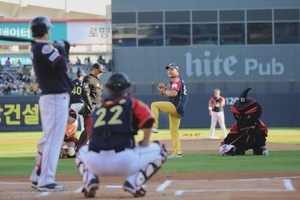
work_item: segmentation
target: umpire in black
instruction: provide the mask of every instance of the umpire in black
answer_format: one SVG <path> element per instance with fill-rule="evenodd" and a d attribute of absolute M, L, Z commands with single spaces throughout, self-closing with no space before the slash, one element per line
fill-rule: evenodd
<path fill-rule="evenodd" d="M 103 85 L 101 81 L 100 82 L 100 77 L 103 73 L 107 72 L 106 71 L 105 67 L 101 64 L 99 63 L 95 63 L 92 68 L 92 70 L 89 75 L 86 75 L 83 80 L 83 84 L 82 88 L 83 90 L 82 95 L 84 102 L 84 103 L 83 107 L 79 113 L 83 115 L 84 119 L 84 129 L 81 134 L 78 143 L 77 150 L 88 142 L 90 136 L 90 132 L 91 120 L 90 115 L 93 110 L 95 105 L 100 101 L 103 90 Z"/>

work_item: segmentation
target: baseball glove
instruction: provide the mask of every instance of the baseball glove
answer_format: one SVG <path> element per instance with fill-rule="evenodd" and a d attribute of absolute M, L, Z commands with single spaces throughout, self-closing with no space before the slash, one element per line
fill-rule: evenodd
<path fill-rule="evenodd" d="M 68 158 L 68 146 L 66 142 L 64 140 L 63 142 L 60 153 L 60 158 L 62 158 L 63 159 Z"/>
<path fill-rule="evenodd" d="M 78 114 L 85 116 L 90 116 L 91 112 L 91 111 L 88 105 L 84 104 L 79 111 Z"/>
<path fill-rule="evenodd" d="M 167 88 L 167 84 L 166 83 L 160 82 L 158 85 L 158 91 L 160 96 L 164 96 L 165 94 L 165 92 Z"/>

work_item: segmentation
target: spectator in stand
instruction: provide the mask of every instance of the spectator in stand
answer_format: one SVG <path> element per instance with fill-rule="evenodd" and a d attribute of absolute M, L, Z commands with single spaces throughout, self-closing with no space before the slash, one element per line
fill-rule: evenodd
<path fill-rule="evenodd" d="M 18 75 L 21 80 L 23 76 L 24 71 L 23 73 L 23 68 L 19 66 L 18 67 L 16 71 L 17 76 Z"/>
<path fill-rule="evenodd" d="M 0 64 L 0 84 L 4 83 L 3 76 L 3 68 Z"/>
<path fill-rule="evenodd" d="M 97 62 L 101 64 L 105 65 L 105 61 L 101 55 L 99 55 Z"/>
<path fill-rule="evenodd" d="M 7 74 L 7 82 L 9 83 L 13 83 L 13 79 L 11 75 L 9 74 Z"/>
<path fill-rule="evenodd" d="M 24 90 L 25 84 L 23 81 L 19 86 L 19 93 L 20 95 L 24 95 Z"/>
<path fill-rule="evenodd" d="M 5 84 L 4 95 L 10 95 L 11 87 L 10 89 L 10 84 L 8 83 Z"/>
<path fill-rule="evenodd" d="M 90 57 L 87 57 L 85 60 L 85 70 L 89 70 L 88 71 L 92 70 L 92 64 L 90 60 Z"/>
<path fill-rule="evenodd" d="M 21 62 L 19 58 L 16 64 L 17 67 L 23 68 L 23 64 Z"/>
<path fill-rule="evenodd" d="M 27 82 L 26 87 L 26 94 L 29 95 L 30 95 L 31 89 L 30 83 L 29 85 Z"/>
<path fill-rule="evenodd" d="M 10 58 L 9 56 L 5 62 L 5 66 L 7 67 L 10 67 L 11 63 Z"/>
<path fill-rule="evenodd" d="M 75 57 L 77 58 L 76 65 L 81 65 L 81 61 L 79 57 Z"/>
<path fill-rule="evenodd" d="M 21 82 L 20 78 L 18 77 L 16 77 L 13 81 L 14 85 L 19 85 Z"/>
<path fill-rule="evenodd" d="M 32 88 L 32 89 L 34 93 L 34 95 L 37 95 L 38 88 L 38 84 L 35 79 L 31 80 L 33 81 Z"/>

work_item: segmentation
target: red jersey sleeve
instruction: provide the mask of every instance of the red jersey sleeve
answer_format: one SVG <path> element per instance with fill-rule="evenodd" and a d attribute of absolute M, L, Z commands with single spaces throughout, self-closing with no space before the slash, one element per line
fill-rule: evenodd
<path fill-rule="evenodd" d="M 154 120 L 154 117 L 148 106 L 143 102 L 139 100 L 132 97 L 133 105 L 133 112 L 134 116 L 138 119 L 138 127 L 141 128 L 142 128 L 145 123 L 149 120 L 152 119 Z"/>
<path fill-rule="evenodd" d="M 214 102 L 213 103 L 213 98 L 210 98 L 209 103 L 208 101 L 208 106 L 212 106 Z"/>
<path fill-rule="evenodd" d="M 238 127 L 236 121 L 230 129 L 229 134 L 233 134 L 238 133 Z"/>
<path fill-rule="evenodd" d="M 175 82 L 172 81 L 171 84 L 170 89 L 171 91 L 174 90 L 178 92 L 179 91 L 181 87 L 181 82 L 179 78 L 179 81 Z"/>
<path fill-rule="evenodd" d="M 258 121 L 260 121 L 259 128 L 260 129 L 264 131 L 267 138 L 268 134 L 268 130 L 265 124 L 260 120 Z"/>

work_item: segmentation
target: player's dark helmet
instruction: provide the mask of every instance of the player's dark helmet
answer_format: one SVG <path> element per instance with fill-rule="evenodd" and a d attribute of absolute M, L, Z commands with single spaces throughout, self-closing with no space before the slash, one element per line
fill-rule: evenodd
<path fill-rule="evenodd" d="M 121 72 L 115 72 L 115 73 L 111 75 L 111 76 L 106 84 L 106 88 L 108 89 L 108 93 L 111 95 L 116 96 L 121 96 L 128 92 L 129 92 L 127 88 L 128 88 L 132 85 L 131 84 L 128 77 L 125 73 Z"/>
<path fill-rule="evenodd" d="M 44 35 L 50 27 L 53 27 L 49 19 L 50 18 L 48 18 L 44 16 L 38 16 L 31 20 L 29 24 L 30 25 L 30 29 L 33 37 L 40 36 L 40 37 Z"/>

